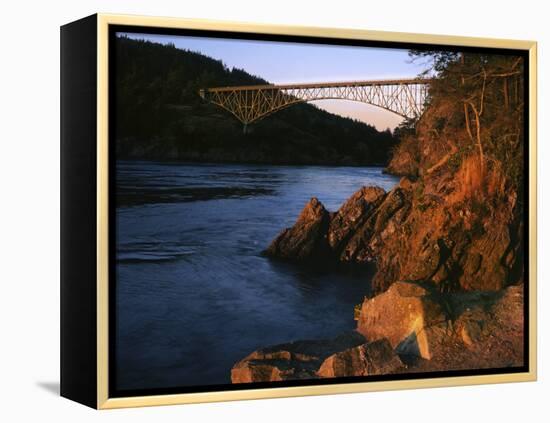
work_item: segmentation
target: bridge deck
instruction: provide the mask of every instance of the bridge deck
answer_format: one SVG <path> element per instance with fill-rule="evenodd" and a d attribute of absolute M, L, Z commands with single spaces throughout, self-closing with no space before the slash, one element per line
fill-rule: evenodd
<path fill-rule="evenodd" d="M 281 89 L 279 90 L 296 89 L 325 88 L 340 87 L 374 86 L 411 84 L 428 84 L 431 80 L 420 78 L 412 78 L 410 79 L 366 80 L 364 81 L 349 81 L 331 82 L 309 83 L 283 84 L 246 85 L 244 86 L 230 86 L 209 88 L 203 89 L 207 92 L 247 91 L 254 90 Z"/>

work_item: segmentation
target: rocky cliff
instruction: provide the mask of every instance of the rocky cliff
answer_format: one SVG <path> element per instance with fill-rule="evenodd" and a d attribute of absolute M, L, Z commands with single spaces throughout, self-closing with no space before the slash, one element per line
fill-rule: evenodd
<path fill-rule="evenodd" d="M 318 263 L 350 263 L 376 266 L 371 288 L 376 296 L 364 300 L 358 308 L 358 332 L 366 338 L 363 344 L 344 349 L 327 357 L 318 357 L 315 377 L 400 372 L 519 366 L 523 365 L 523 207 L 523 119 L 521 91 L 511 92 L 513 86 L 520 87 L 516 75 L 520 74 L 521 61 L 510 58 L 466 58 L 459 55 L 446 64 L 440 80 L 432 84 L 430 105 L 413 129 L 404 134 L 386 171 L 403 176 L 398 185 L 388 193 L 377 187 L 363 187 L 349 198 L 336 212 L 328 212 L 315 197 L 308 203 L 293 227 L 284 230 L 264 251 L 269 257 Z"/>
<path fill-rule="evenodd" d="M 497 203 L 488 201 L 483 210 L 479 210 L 463 197 L 466 170 L 471 158 L 453 176 L 435 176 L 428 185 L 421 178 L 414 181 L 404 176 L 398 186 L 388 193 L 377 187 L 365 187 L 356 192 L 338 211 L 331 213 L 314 197 L 308 202 L 293 227 L 284 230 L 266 249 L 265 254 L 282 259 L 324 264 L 328 261 L 375 265 L 377 270 L 372 281 L 375 297 L 364 299 L 358 310 L 357 337 L 348 337 L 349 344 L 332 341 L 301 341 L 256 351 L 236 364 L 232 371 L 233 383 L 311 378 L 357 376 L 398 373 L 507 367 L 523 365 L 523 296 L 521 242 L 521 227 L 515 218 L 516 195 L 510 192 Z M 437 194 L 432 183 L 441 184 L 440 178 L 445 178 L 445 194 Z"/>
<path fill-rule="evenodd" d="M 502 170 L 503 163 L 489 161 L 482 172 L 476 152 L 463 153 L 458 157 L 452 144 L 436 139 L 429 129 L 441 119 L 441 114 L 450 112 L 443 106 L 428 111 L 419 124 L 416 139 L 408 138 L 404 140 L 405 147 L 397 150 L 397 155 L 413 148 L 410 144 L 414 141 L 421 155 L 411 154 L 407 157 L 422 157 L 419 161 L 402 166 L 401 157 L 391 160 L 390 169 L 395 170 L 400 165 L 400 173 L 408 173 L 392 191 L 386 193 L 379 187 L 363 187 L 348 199 L 337 212 L 330 214 L 315 198 L 308 203 L 295 225 L 281 233 L 265 251 L 269 256 L 302 260 L 326 260 L 327 254 L 334 262 L 373 263 L 377 269 L 372 285 L 376 292 L 384 292 L 394 281 L 407 280 L 433 283 L 442 291 L 473 290 L 498 290 L 522 280 L 522 252 L 521 193 L 509 184 Z M 447 138 L 453 136 L 442 130 L 438 137 Z M 318 214 L 308 213 L 313 209 L 318 210 Z M 309 245 L 314 241 L 316 248 Z M 454 138 L 461 135 L 454 132 Z"/>

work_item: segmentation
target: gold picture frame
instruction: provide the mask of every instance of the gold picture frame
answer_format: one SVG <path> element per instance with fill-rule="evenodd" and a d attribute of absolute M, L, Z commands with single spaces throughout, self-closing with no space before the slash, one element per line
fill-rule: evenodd
<path fill-rule="evenodd" d="M 95 209 L 94 213 L 96 234 L 95 251 L 95 310 L 86 318 L 95 320 L 95 353 L 85 365 L 95 369 L 95 383 L 84 388 L 76 383 L 63 382 L 63 377 L 70 380 L 77 367 L 68 365 L 62 378 L 62 395 L 99 409 L 195 403 L 345 393 L 485 384 L 535 381 L 537 377 L 536 281 L 537 221 L 537 158 L 536 147 L 537 115 L 537 42 L 498 39 L 346 29 L 267 25 L 204 20 L 120 15 L 112 14 L 97 14 L 90 25 L 92 33 L 95 25 L 96 65 L 96 130 Z M 529 344 L 528 371 L 515 373 L 411 379 L 284 387 L 175 394 L 122 397 L 109 397 L 109 194 L 109 27 L 114 25 L 172 29 L 189 29 L 292 36 L 421 44 L 521 50 L 528 53 L 529 67 L 529 123 L 529 217 L 528 267 L 529 274 L 528 287 L 529 315 L 528 340 Z M 62 349 L 62 358 L 76 353 L 69 337 L 76 332 L 65 329 L 67 350 Z M 62 343 L 63 339 L 63 312 L 68 319 L 73 315 L 62 305 Z M 73 390 L 87 390 L 86 394 L 72 394 Z M 77 301 L 67 294 L 66 301 Z"/>

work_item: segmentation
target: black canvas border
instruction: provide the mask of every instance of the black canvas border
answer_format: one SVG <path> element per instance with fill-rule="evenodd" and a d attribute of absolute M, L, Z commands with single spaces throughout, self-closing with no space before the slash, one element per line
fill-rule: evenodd
<path fill-rule="evenodd" d="M 60 229 L 60 395 L 93 408 L 97 408 L 97 229 L 97 33 L 97 15 L 92 15 L 61 27 L 60 36 Z"/>

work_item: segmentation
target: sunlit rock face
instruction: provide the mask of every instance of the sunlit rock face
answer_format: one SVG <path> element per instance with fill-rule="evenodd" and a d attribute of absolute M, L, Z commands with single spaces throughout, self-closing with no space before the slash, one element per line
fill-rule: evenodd
<path fill-rule="evenodd" d="M 461 173 L 452 177 L 444 176 L 432 178 L 429 185 L 421 185 L 404 176 L 397 187 L 387 193 L 376 187 L 363 187 L 350 197 L 337 212 L 331 213 L 314 197 L 308 202 L 293 226 L 284 230 L 269 246 L 265 252 L 269 256 L 294 261 L 307 261 L 319 263 L 334 263 L 375 264 L 376 270 L 372 282 L 373 292 L 384 292 L 393 282 L 407 280 L 426 282 L 437 286 L 440 291 L 498 291 L 521 280 L 523 263 L 521 233 L 523 226 L 519 224 L 514 213 L 518 198 L 513 195 L 496 206 L 489 203 L 480 211 L 480 205 L 464 198 L 464 187 L 472 177 Z M 450 192 L 447 197 L 441 192 Z"/>
<path fill-rule="evenodd" d="M 364 227 L 369 220 L 373 212 L 380 204 L 383 200 L 386 194 L 384 190 L 378 187 L 363 187 L 351 196 L 331 218 L 330 224 L 328 230 L 328 239 L 331 250 L 336 257 L 340 257 L 343 260 L 348 260 L 349 253 L 344 253 L 344 251 L 352 239 L 359 233 L 364 233 L 366 229 Z"/>
<path fill-rule="evenodd" d="M 357 330 L 369 340 L 387 339 L 392 347 L 402 354 L 413 354 L 427 359 L 431 358 L 433 338 L 437 337 L 439 332 L 438 328 L 447 321 L 446 317 L 440 304 L 432 299 L 428 290 L 416 284 L 404 282 L 396 282 L 384 293 L 363 302 L 359 316 Z"/>
<path fill-rule="evenodd" d="M 405 369 L 404 365 L 392 348 L 391 345 L 387 339 L 379 339 L 381 340 L 363 344 L 353 348 L 339 352 L 328 357 L 321 365 L 316 374 L 321 377 L 334 377 L 365 376 L 396 373 Z"/>

